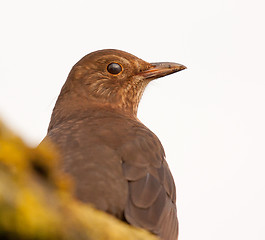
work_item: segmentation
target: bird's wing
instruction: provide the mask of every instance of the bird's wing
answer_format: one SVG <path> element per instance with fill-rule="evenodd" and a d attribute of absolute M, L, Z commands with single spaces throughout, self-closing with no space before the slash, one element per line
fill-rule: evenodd
<path fill-rule="evenodd" d="M 125 209 L 125 218 L 130 224 L 147 229 L 154 233 L 159 235 L 163 239 L 169 240 L 173 239 L 177 240 L 178 230 L 178 223 L 176 209 L 176 194 L 174 181 L 168 166 L 166 162 L 163 148 L 156 136 L 149 132 L 145 132 L 145 137 L 137 136 L 134 141 L 128 142 L 122 146 L 123 170 L 129 185 L 129 194 L 126 208 Z"/>

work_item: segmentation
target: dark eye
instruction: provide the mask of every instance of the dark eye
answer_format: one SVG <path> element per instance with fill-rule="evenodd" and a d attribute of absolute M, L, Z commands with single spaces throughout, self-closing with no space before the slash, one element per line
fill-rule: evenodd
<path fill-rule="evenodd" d="M 108 65 L 107 69 L 109 73 L 117 75 L 115 74 L 119 74 L 122 70 L 122 67 L 117 63 L 112 63 Z"/>

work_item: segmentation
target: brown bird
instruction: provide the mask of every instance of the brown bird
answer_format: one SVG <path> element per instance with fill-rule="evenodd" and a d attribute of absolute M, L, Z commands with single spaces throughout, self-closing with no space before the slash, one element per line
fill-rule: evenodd
<path fill-rule="evenodd" d="M 91 203 L 97 208 L 113 215 L 120 219 L 125 221 L 132 225 L 146 229 L 165 240 L 177 239 L 178 233 L 178 223 L 176 211 L 176 197 L 174 181 L 165 158 L 164 149 L 156 135 L 138 120 L 137 115 L 138 105 L 145 88 L 151 80 L 171 74 L 186 68 L 185 66 L 175 63 L 148 63 L 126 52 L 111 49 L 97 51 L 87 55 L 74 65 L 64 85 L 58 98 L 52 114 L 47 136 L 44 141 L 48 139 L 55 143 L 61 152 L 62 158 L 62 170 L 73 176 L 76 186 L 76 197 L 81 201 Z"/>

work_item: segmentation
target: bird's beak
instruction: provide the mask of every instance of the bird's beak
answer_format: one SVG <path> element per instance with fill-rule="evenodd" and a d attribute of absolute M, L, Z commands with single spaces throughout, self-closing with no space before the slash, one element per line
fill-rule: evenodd
<path fill-rule="evenodd" d="M 156 63 L 151 63 L 151 67 L 146 70 L 141 72 L 140 75 L 144 77 L 146 79 L 151 80 L 162 77 L 167 75 L 172 74 L 179 71 L 186 69 L 187 68 L 183 65 L 177 63 L 167 62 L 160 62 Z"/>

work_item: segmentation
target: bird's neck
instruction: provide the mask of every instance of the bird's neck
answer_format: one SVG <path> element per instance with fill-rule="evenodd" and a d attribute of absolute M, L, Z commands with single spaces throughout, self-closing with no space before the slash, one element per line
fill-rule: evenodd
<path fill-rule="evenodd" d="M 61 123 L 70 119 L 74 120 L 78 120 L 79 118 L 88 117 L 95 117 L 99 116 L 97 112 L 101 113 L 100 117 L 102 117 L 102 113 L 110 114 L 116 114 L 121 116 L 139 121 L 137 117 L 138 104 L 132 103 L 123 99 L 118 102 L 107 102 L 101 101 L 92 97 L 84 96 L 82 94 L 78 94 L 74 92 L 65 92 L 60 94 L 54 107 L 48 131 L 57 125 Z"/>

